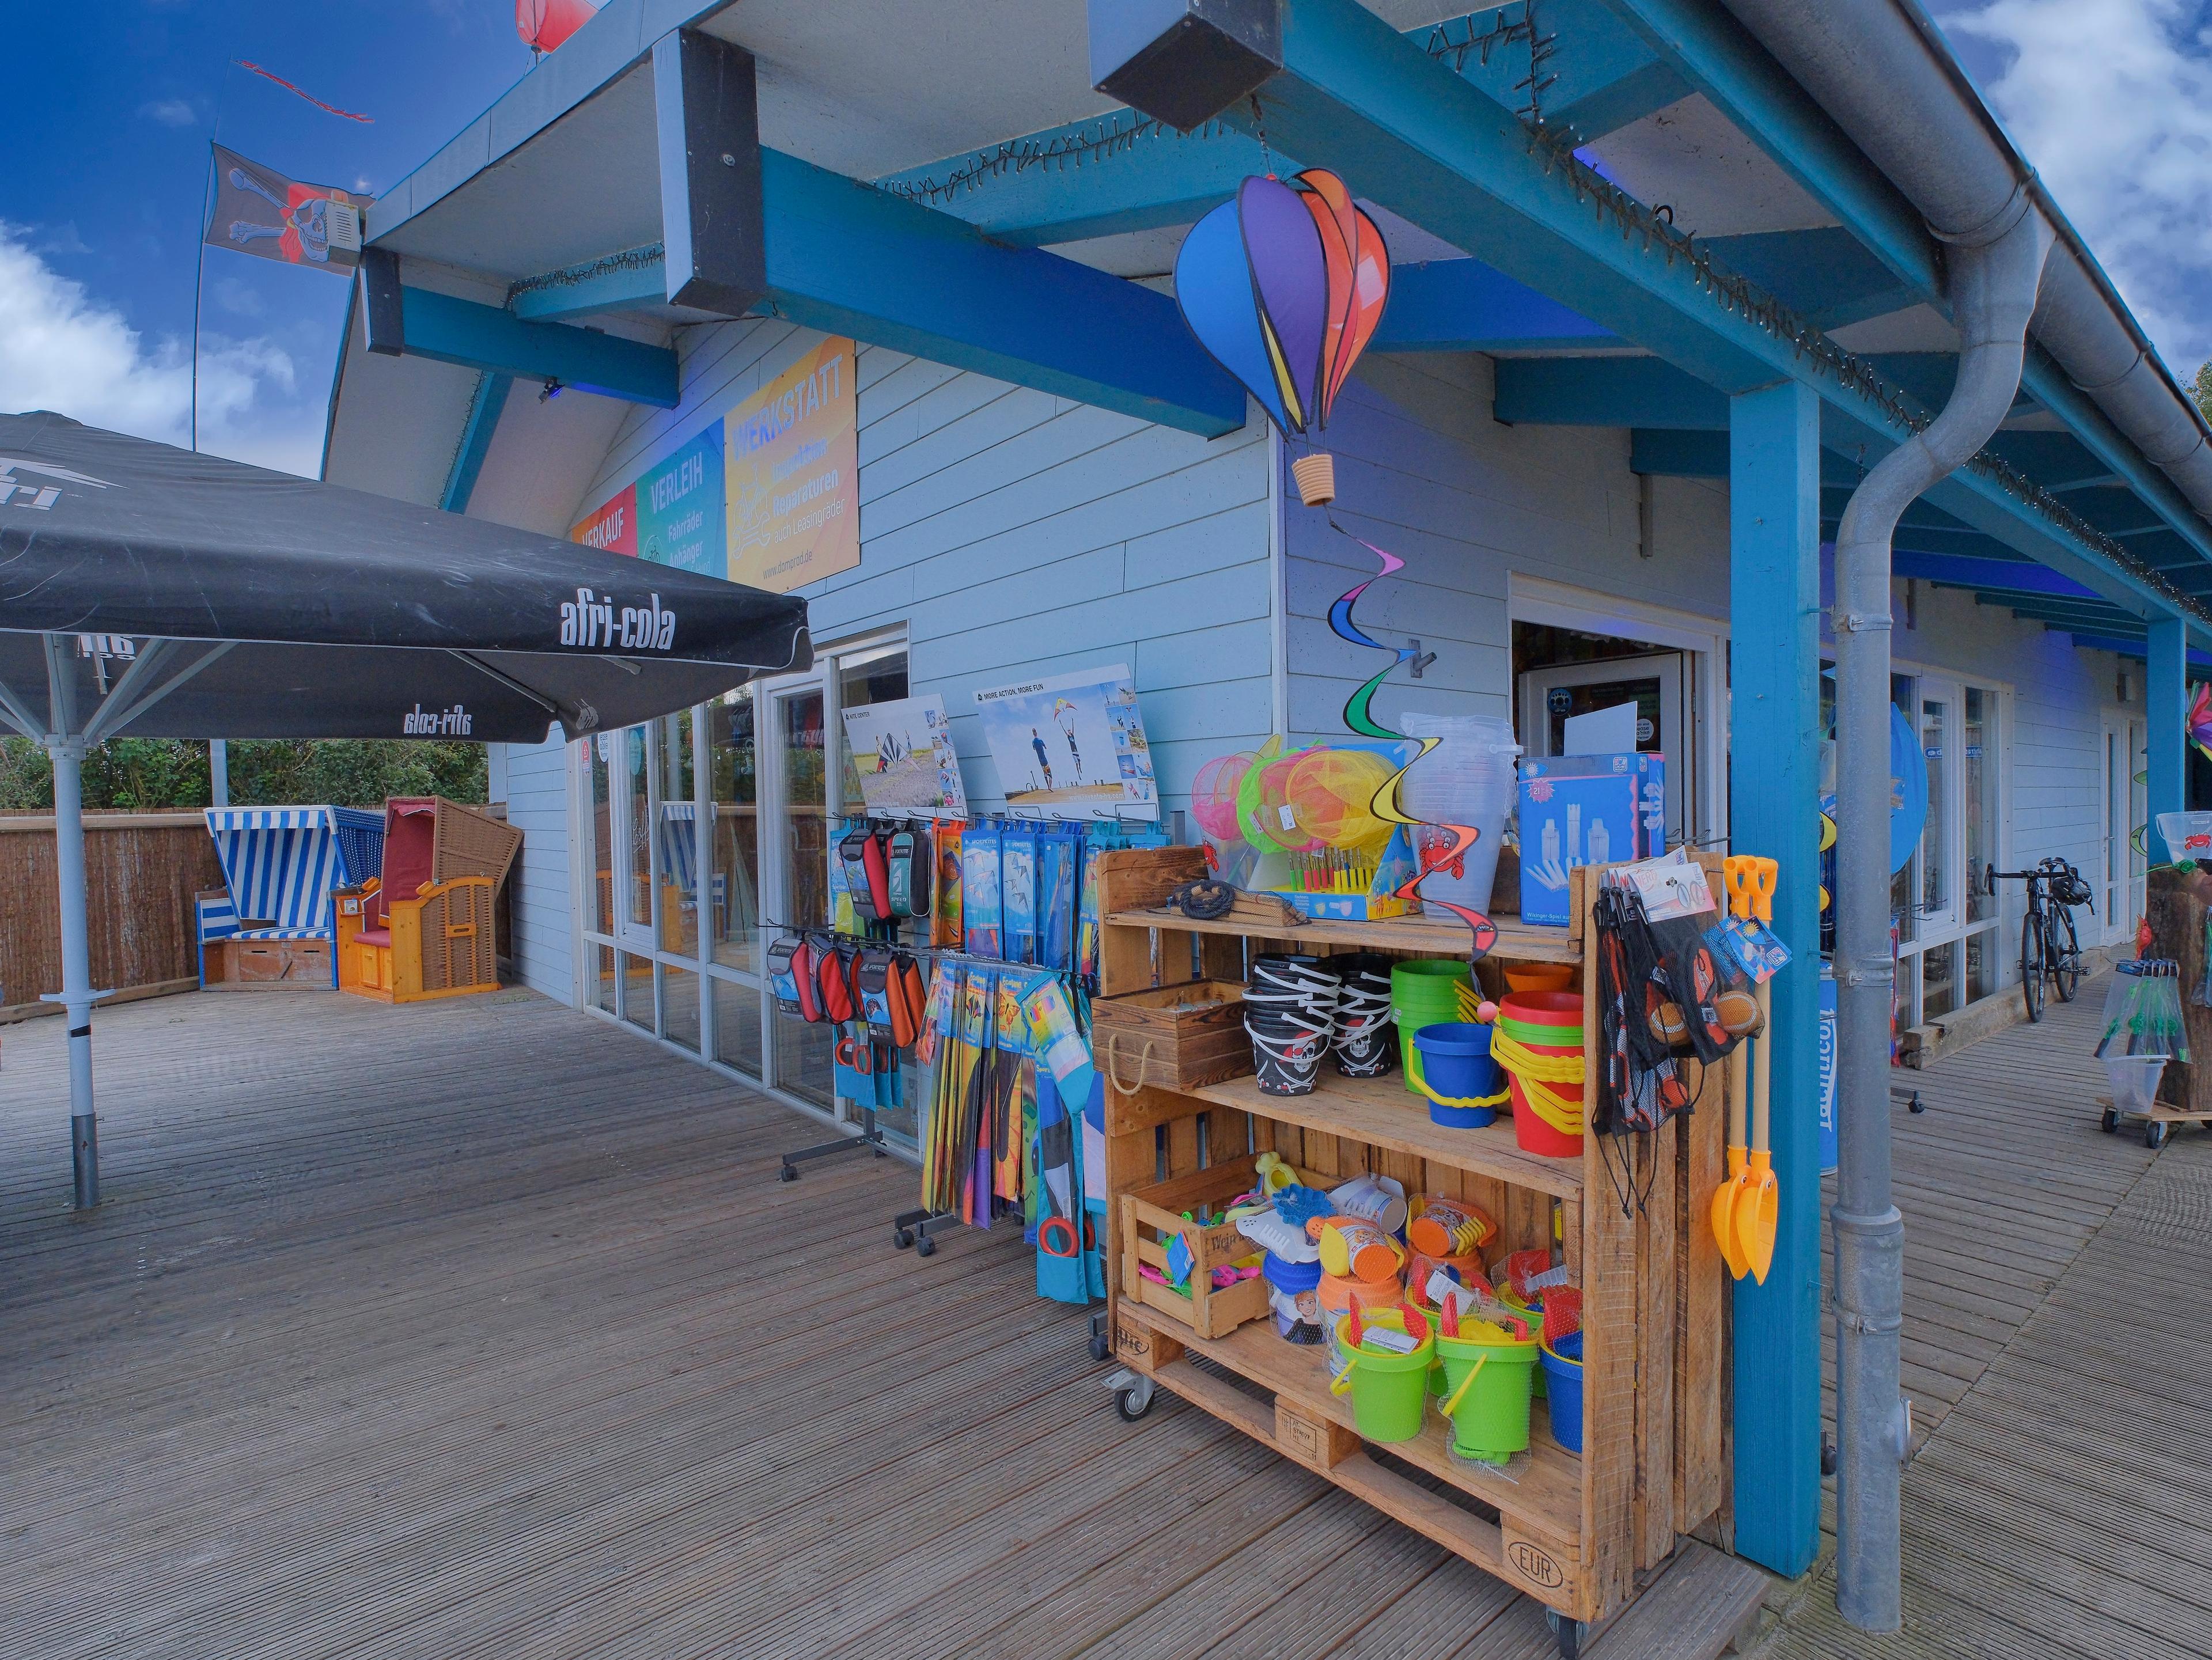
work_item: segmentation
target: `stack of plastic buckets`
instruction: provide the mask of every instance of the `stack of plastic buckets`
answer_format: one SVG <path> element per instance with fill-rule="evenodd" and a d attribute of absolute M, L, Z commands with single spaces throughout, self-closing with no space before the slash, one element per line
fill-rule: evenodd
<path fill-rule="evenodd" d="M 1387 1074 L 1396 1058 L 1389 1031 L 1392 1018 L 1392 961 L 1378 954 L 1361 953 L 1331 959 L 1330 967 L 1340 975 L 1340 990 L 1335 1013 L 1334 1063 L 1339 1073 L 1352 1078 L 1375 1078 Z"/>
<path fill-rule="evenodd" d="M 1335 973 L 1316 958 L 1304 955 L 1263 955 L 1253 959 L 1243 1001 L 1245 1025 L 1254 1047 L 1255 1067 L 1261 1093 L 1281 1097 L 1301 1096 L 1313 1091 L 1320 1064 L 1332 1041 L 1340 983 Z"/>
<path fill-rule="evenodd" d="M 1534 1336 L 1516 1337 L 1500 1326 L 1468 1318 L 1456 1338 L 1438 1332 L 1434 1341 L 1445 1373 L 1442 1410 L 1454 1426 L 1453 1450 L 1462 1456 L 1498 1463 L 1528 1447 L 1530 1440 L 1530 1403 L 1539 1345 Z"/>
<path fill-rule="evenodd" d="M 1461 987 L 1472 986 L 1472 972 L 1468 962 L 1450 959 L 1420 959 L 1395 963 L 1391 970 L 1391 1000 L 1396 1016 L 1407 1090 L 1420 1095 L 1422 1059 L 1413 1043 L 1413 1035 L 1425 1026 L 1460 1021 Z"/>
<path fill-rule="evenodd" d="M 1582 1150 L 1583 1079 L 1579 1075 L 1583 1050 L 1583 998 L 1579 993 L 1563 991 L 1511 993 L 1500 1002 L 1496 1028 L 1538 1061 L 1571 1061 L 1571 1080 L 1537 1080 L 1508 1069 L 1516 1141 L 1524 1151 L 1556 1158 L 1579 1156 Z M 1531 1098 L 1531 1084 L 1538 1082 L 1565 1107 L 1571 1128 L 1552 1122 L 1559 1110 L 1545 1107 Z"/>

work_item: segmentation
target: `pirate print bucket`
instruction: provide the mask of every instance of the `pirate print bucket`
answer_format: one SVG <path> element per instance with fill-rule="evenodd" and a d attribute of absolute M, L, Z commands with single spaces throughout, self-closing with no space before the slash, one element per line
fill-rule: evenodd
<path fill-rule="evenodd" d="M 1340 982 L 1316 958 L 1288 955 L 1262 955 L 1253 961 L 1243 1001 L 1246 1029 L 1254 1046 L 1255 1068 L 1261 1093 L 1285 1097 L 1306 1095 L 1314 1090 L 1320 1063 L 1332 1040 Z"/>
<path fill-rule="evenodd" d="M 1389 958 L 1364 954 L 1332 962 L 1341 976 L 1336 1008 L 1334 1062 L 1339 1073 L 1348 1078 L 1377 1078 L 1390 1073 L 1397 1062 L 1397 1047 L 1391 1030 L 1395 1018 Z"/>

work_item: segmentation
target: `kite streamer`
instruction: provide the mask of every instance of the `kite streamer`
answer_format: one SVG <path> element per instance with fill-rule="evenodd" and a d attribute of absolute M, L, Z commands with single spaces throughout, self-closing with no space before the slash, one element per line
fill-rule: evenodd
<path fill-rule="evenodd" d="M 1386 780 L 1376 790 L 1370 809 L 1376 818 L 1407 827 L 1428 823 L 1407 813 L 1399 801 L 1404 775 L 1443 740 L 1434 737 L 1412 739 L 1383 727 L 1372 714 L 1372 700 L 1389 676 L 1416 656 L 1413 648 L 1390 648 L 1368 635 L 1352 619 L 1355 603 L 1373 583 L 1405 568 L 1405 561 L 1337 525 L 1332 516 L 1331 527 L 1376 556 L 1382 568 L 1377 575 L 1358 584 L 1333 603 L 1328 617 L 1333 632 L 1352 643 L 1392 653 L 1394 660 L 1356 690 L 1345 706 L 1343 718 L 1348 728 L 1359 735 L 1383 740 L 1419 743 L 1419 753 Z M 1420 884 L 1435 871 L 1460 861 L 1478 840 L 1479 831 L 1471 826 L 1445 824 L 1435 826 L 1451 833 L 1453 839 L 1449 847 L 1418 849 L 1417 873 L 1394 891 L 1395 898 L 1416 898 Z M 1498 931 L 1490 918 L 1480 911 L 1448 901 L 1431 898 L 1422 903 L 1439 906 L 1460 917 L 1471 929 L 1474 957 L 1486 955 L 1495 944 Z"/>
<path fill-rule="evenodd" d="M 238 65 L 291 92 L 306 101 L 336 116 L 362 124 L 374 124 L 374 117 L 343 110 L 308 94 L 293 83 L 256 64 L 244 60 L 233 60 Z"/>

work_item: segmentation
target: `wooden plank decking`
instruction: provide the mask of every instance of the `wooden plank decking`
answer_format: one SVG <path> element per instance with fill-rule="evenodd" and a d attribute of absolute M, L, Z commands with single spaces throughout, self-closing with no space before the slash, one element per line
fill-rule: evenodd
<path fill-rule="evenodd" d="M 817 1136 L 775 1104 L 596 1020 L 522 994 L 395 1009 L 325 993 L 172 998 L 102 1012 L 97 1024 L 106 1206 L 88 1218 L 70 1213 L 61 1022 L 9 1030 L 0 1079 L 0 1652 L 44 1660 L 761 1656 L 1420 1656 L 1539 1659 L 1554 1651 L 1538 1607 L 1211 1418 L 1165 1399 L 1135 1426 L 1113 1414 L 1076 1312 L 1033 1296 L 1031 1258 L 1013 1231 L 948 1233 L 933 1260 L 890 1249 L 887 1217 L 913 1201 L 914 1172 L 890 1160 L 817 1164 L 794 1186 L 772 1180 L 778 1150 Z M 1601 1660 L 1713 1655 L 1742 1603 L 1744 1569 L 1697 1548 L 1589 1651 Z"/>
<path fill-rule="evenodd" d="M 1917 1455 L 1904 1475 L 1905 1631 L 1874 1638 L 1843 1625 L 1834 1607 L 1832 1570 L 1813 1584 L 1759 1653 L 1773 1660 L 1902 1660 L 1905 1656 L 2081 1657 L 2086 1660 L 2175 1660 L 2212 1653 L 2212 1137 L 2185 1129 L 2154 1156 L 2135 1133 L 2103 1134 L 2091 1099 L 2106 1084 L 2091 1051 L 2106 984 L 2100 980 L 2037 1028 L 2015 1027 L 1899 1082 L 1921 1087 L 1926 1114 L 1895 1109 L 1899 1201 L 1908 1222 L 1905 1386 L 1916 1400 Z"/>

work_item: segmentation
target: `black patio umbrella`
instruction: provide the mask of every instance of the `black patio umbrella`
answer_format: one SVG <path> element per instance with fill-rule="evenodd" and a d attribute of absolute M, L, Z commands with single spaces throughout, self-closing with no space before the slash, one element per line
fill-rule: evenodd
<path fill-rule="evenodd" d="M 803 669 L 811 661 L 805 602 L 386 497 L 266 471 L 35 413 L 0 417 L 0 722 L 43 744 L 53 758 L 65 1011 L 70 1019 L 72 1121 L 79 1205 L 97 1203 L 80 769 L 85 748 L 113 737 L 447 739 L 540 743 L 556 722 L 568 737 L 634 724 L 709 699 L 761 673 Z"/>

